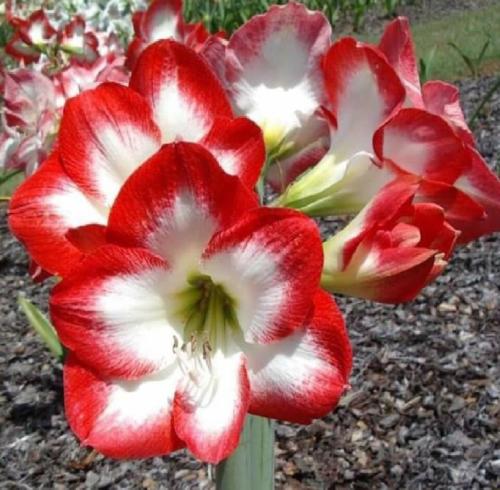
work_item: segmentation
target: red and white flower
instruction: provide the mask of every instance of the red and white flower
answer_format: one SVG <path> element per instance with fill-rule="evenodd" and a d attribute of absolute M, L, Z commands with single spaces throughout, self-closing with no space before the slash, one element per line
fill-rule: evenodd
<path fill-rule="evenodd" d="M 8 168 L 23 169 L 29 174 L 36 170 L 40 161 L 44 160 L 48 154 L 55 136 L 55 129 L 54 122 L 57 118 L 58 111 L 55 102 L 55 90 L 51 80 L 42 74 L 25 68 L 20 68 L 5 73 L 5 80 L 3 89 L 4 109 L 2 116 L 2 132 L 0 136 L 0 168 Z"/>
<path fill-rule="evenodd" d="M 320 162 L 301 176 L 284 192 L 279 201 L 282 205 L 297 208 L 311 215 L 320 216 L 357 212 L 392 176 L 389 172 L 380 169 L 373 146 L 373 137 L 378 128 L 399 110 L 403 102 L 405 94 L 404 89 L 396 73 L 377 49 L 350 38 L 345 38 L 336 42 L 329 50 L 323 61 L 326 93 L 328 97 L 327 106 L 322 110 L 330 125 L 330 148 Z"/>
<path fill-rule="evenodd" d="M 415 202 L 415 197 L 418 187 L 418 179 L 406 177 L 388 184 L 377 195 L 345 228 L 324 243 L 325 263 L 322 279 L 322 286 L 331 291 L 387 303 L 398 303 L 411 300 L 444 269 L 458 237 L 459 232 L 446 222 L 443 210 L 437 204 Z"/>
<path fill-rule="evenodd" d="M 374 145 L 377 157 L 384 167 L 397 174 L 410 174 L 418 177 L 421 183 L 418 193 L 420 201 L 436 203 L 444 209 L 446 220 L 461 232 L 459 243 L 466 243 L 480 236 L 500 230 L 500 182 L 474 148 L 464 143 L 460 136 L 444 118 L 422 109 L 405 108 L 378 130 L 374 137 Z"/>
<path fill-rule="evenodd" d="M 198 51 L 201 49 L 204 43 L 210 36 L 204 27 L 202 23 L 191 24 L 185 23 L 182 15 L 183 5 L 182 0 L 153 0 L 147 10 L 136 12 L 133 17 L 133 23 L 135 36 L 129 46 L 127 53 L 127 65 L 132 69 L 134 68 L 140 55 L 144 50 L 148 46 L 159 40 L 172 39 L 185 44 L 190 47 Z"/>
<path fill-rule="evenodd" d="M 82 232 L 89 231 L 88 225 L 105 225 L 112 205 L 126 179 L 165 143 L 181 140 L 198 142 L 211 151 L 226 172 L 238 176 L 250 189 L 255 186 L 266 155 L 260 129 L 248 119 L 234 117 L 223 88 L 202 58 L 190 49 L 173 41 L 161 41 L 146 49 L 133 72 L 129 88 L 113 83 L 103 84 L 68 101 L 65 105 L 56 149 L 51 157 L 34 176 L 23 183 L 12 198 L 9 213 L 10 226 L 14 234 L 25 244 L 32 258 L 44 269 L 53 274 L 65 276 L 84 253 L 66 235 L 71 229 L 85 227 Z"/>
<path fill-rule="evenodd" d="M 29 63 L 36 61 L 40 58 L 41 53 L 56 39 L 57 32 L 50 23 L 44 11 L 41 9 L 32 13 L 28 19 L 23 19 L 9 16 L 8 20 L 16 30 L 14 34 L 5 49 L 8 54 L 24 62 Z"/>
<path fill-rule="evenodd" d="M 427 184 L 435 190 L 440 187 L 439 196 L 446 195 L 445 191 L 463 194 L 459 202 L 468 206 L 460 213 L 456 208 L 453 214 L 447 211 L 447 217 L 453 225 L 462 231 L 459 239 L 461 243 L 466 243 L 480 236 L 500 230 L 500 182 L 476 149 L 473 135 L 465 120 L 461 106 L 458 87 L 439 81 L 428 81 L 421 87 L 419 79 L 415 52 L 410 28 L 407 18 L 399 17 L 386 27 L 379 46 L 397 72 L 406 88 L 407 98 L 406 105 L 425 110 L 441 118 L 450 126 L 466 148 L 468 164 L 456 167 L 448 161 L 442 167 L 451 168 L 455 178 L 441 180 L 437 183 Z M 478 204 L 484 212 L 477 211 L 471 218 L 471 208 Z M 428 146 L 423 145 L 424 153 L 428 151 Z M 448 203 L 452 201 L 451 197 L 447 199 Z M 430 175 L 423 175 L 427 180 Z M 459 167 L 462 171 L 457 175 Z M 395 121 L 394 126 L 399 124 Z"/>
<path fill-rule="evenodd" d="M 95 62 L 99 55 L 99 41 L 95 33 L 86 30 L 86 24 L 84 19 L 80 16 L 75 16 L 58 34 L 58 44 L 61 49 L 80 62 L 91 63 Z"/>
<path fill-rule="evenodd" d="M 217 44 L 215 53 L 224 52 L 224 62 L 215 68 L 225 82 L 236 111 L 254 121 L 262 128 L 267 149 L 274 159 L 281 159 L 280 172 L 287 174 L 297 172 L 296 168 L 304 166 L 304 160 L 314 163 L 326 150 L 328 135 L 327 125 L 318 115 L 318 110 L 325 101 L 321 62 L 331 43 L 331 27 L 325 16 L 320 12 L 308 10 L 303 4 L 292 2 L 282 6 L 274 5 L 264 14 L 255 16 L 234 32 L 223 50 Z M 276 183 L 277 177 L 272 175 L 271 180 Z M 209 60 L 215 58 L 208 53 Z"/>
<path fill-rule="evenodd" d="M 318 288 L 322 265 L 321 243 L 316 224 L 296 211 L 258 207 L 255 195 L 245 188 L 239 179 L 223 172 L 211 154 L 198 144 L 176 143 L 165 146 L 128 178 L 112 207 L 106 234 L 106 243 L 91 254 L 54 288 L 51 298 L 51 317 L 62 341 L 70 351 L 64 370 L 65 404 L 70 425 L 83 443 L 115 458 L 132 458 L 162 455 L 185 446 L 199 459 L 217 464 L 236 448 L 246 413 L 305 423 L 332 410 L 345 388 L 351 365 L 351 351 L 342 318 L 333 300 Z"/>

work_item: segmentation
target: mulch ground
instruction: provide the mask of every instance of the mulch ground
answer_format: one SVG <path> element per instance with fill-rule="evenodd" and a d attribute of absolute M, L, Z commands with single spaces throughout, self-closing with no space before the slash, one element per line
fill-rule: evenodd
<path fill-rule="evenodd" d="M 306 427 L 278 423 L 276 449 L 277 460 L 276 483 L 279 489 L 500 489 L 500 369 L 499 365 L 500 299 L 499 235 L 483 239 L 457 251 L 446 272 L 413 303 L 397 306 L 386 306 L 345 298 L 338 298 L 350 331 L 355 357 L 351 391 L 345 396 L 336 412 Z M 169 489 L 212 488 L 209 468 L 182 451 L 170 457 L 139 461 L 115 462 L 81 447 L 68 428 L 63 412 L 61 368 L 27 324 L 16 303 L 16 296 L 21 292 L 45 309 L 49 285 L 34 286 L 26 273 L 26 254 L 9 234 L 3 207 L 0 211 L 0 395 L 0 488 L 93 488 L 120 488 Z M 498 166 L 500 155 L 500 98 L 498 94 L 487 107 L 476 130 L 480 148 L 492 166 Z M 494 81 L 487 79 L 462 83 L 465 106 L 470 113 Z"/>

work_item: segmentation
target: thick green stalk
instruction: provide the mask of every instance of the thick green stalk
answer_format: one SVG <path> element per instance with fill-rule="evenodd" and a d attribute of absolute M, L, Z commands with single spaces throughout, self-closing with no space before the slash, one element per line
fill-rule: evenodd
<path fill-rule="evenodd" d="M 254 416 L 248 414 L 238 447 L 230 457 L 217 465 L 216 470 L 216 490 L 272 490 L 274 486 L 274 431 L 272 421 L 268 419 Z"/>

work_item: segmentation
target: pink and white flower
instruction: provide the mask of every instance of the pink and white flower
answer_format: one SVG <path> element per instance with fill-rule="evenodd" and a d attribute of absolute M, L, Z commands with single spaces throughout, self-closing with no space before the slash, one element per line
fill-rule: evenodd
<path fill-rule="evenodd" d="M 28 174 L 33 172 L 38 166 L 39 162 L 44 160 L 48 154 L 55 136 L 54 122 L 57 118 L 57 108 L 55 104 L 56 94 L 51 80 L 42 74 L 25 68 L 20 68 L 6 73 L 3 92 L 4 104 L 4 110 L 2 116 L 3 131 L 0 137 L 0 168 L 25 170 Z"/>
<path fill-rule="evenodd" d="M 51 315 L 61 340 L 71 352 L 64 371 L 65 403 L 69 423 L 82 442 L 113 458 L 136 458 L 165 454 L 185 446 L 198 458 L 215 464 L 230 455 L 237 445 L 246 413 L 305 423 L 332 410 L 345 388 L 351 365 L 351 351 L 341 315 L 331 297 L 317 288 L 322 266 L 321 242 L 316 224 L 298 212 L 258 207 L 255 196 L 235 177 L 224 173 L 210 153 L 197 144 L 176 143 L 164 146 L 126 181 L 112 207 L 106 234 L 107 243 L 92 253 L 54 288 L 51 298 Z"/>

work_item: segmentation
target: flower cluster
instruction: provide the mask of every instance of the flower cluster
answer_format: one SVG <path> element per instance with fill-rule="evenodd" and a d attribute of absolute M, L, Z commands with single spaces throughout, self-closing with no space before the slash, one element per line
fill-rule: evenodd
<path fill-rule="evenodd" d="M 12 232 L 26 246 L 38 275 L 60 277 L 50 299 L 51 318 L 67 353 L 64 370 L 65 404 L 69 423 L 82 442 L 112 457 L 150 457 L 185 447 L 202 460 L 218 463 L 236 448 L 246 413 L 302 423 L 327 414 L 348 386 L 352 355 L 343 319 L 329 291 L 392 303 L 410 300 L 443 270 L 455 246 L 500 229 L 500 183 L 478 153 L 459 106 L 457 89 L 438 81 L 420 86 L 410 33 L 404 18 L 391 22 L 377 47 L 346 38 L 334 42 L 327 18 L 296 3 L 271 7 L 266 14 L 255 16 L 227 39 L 183 22 L 180 1 L 154 0 L 148 10 L 134 15 L 135 36 L 128 50 L 128 65 L 133 69 L 128 83 L 106 82 L 65 99 L 58 131 L 46 130 L 56 142 L 45 162 L 18 189 L 10 202 L 9 221 Z M 32 90 L 5 101 L 8 124 L 41 124 L 57 108 L 54 97 Z M 356 215 L 346 227 L 323 243 L 313 216 Z M 280 195 L 267 207 L 257 197 L 266 179 Z M 13 92 L 25 79 L 6 76 L 5 88 Z M 77 84 L 76 71 L 66 81 Z"/>
<path fill-rule="evenodd" d="M 15 16 L 12 4 L 8 4 L 7 18 L 15 32 L 4 50 L 22 66 L 10 70 L 3 68 L 1 89 L 4 106 L 0 137 L 0 168 L 21 169 L 28 175 L 34 172 L 50 151 L 58 131 L 61 112 L 66 100 L 86 89 L 105 81 L 128 82 L 128 74 L 124 67 L 125 58 L 116 36 L 95 31 L 87 26 L 82 16 L 76 16 L 56 29 L 43 9 L 37 10 L 25 19 Z"/>

